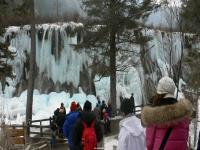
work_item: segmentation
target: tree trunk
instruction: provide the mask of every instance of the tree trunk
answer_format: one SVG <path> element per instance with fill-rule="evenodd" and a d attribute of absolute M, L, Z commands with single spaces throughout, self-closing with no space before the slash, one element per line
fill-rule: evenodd
<path fill-rule="evenodd" d="M 199 112 L 199 106 L 198 108 L 199 104 L 198 98 L 199 100 L 198 93 L 198 88 L 194 93 L 193 97 L 196 102 L 195 108 L 196 106 L 195 111 L 196 109 L 196 116 L 194 124 L 194 147 L 196 147 L 198 136 L 198 126 Z"/>
<path fill-rule="evenodd" d="M 26 122 L 28 125 L 30 119 L 31 121 L 32 119 L 32 110 L 33 98 L 34 82 L 34 78 L 35 62 L 36 44 L 35 46 L 36 42 L 36 38 L 35 34 L 36 28 L 35 30 L 34 15 L 34 0 L 32 0 L 31 3 L 30 7 L 32 16 L 31 29 L 31 47 L 30 60 L 29 64 L 30 62 L 30 69 L 29 73 L 28 88 L 27 98 L 26 113 Z"/>
<path fill-rule="evenodd" d="M 180 27 L 181 35 L 181 55 L 179 65 L 178 73 L 177 77 L 177 81 L 175 82 L 177 86 L 176 100 L 178 97 L 178 91 L 180 90 L 179 87 L 179 80 L 181 76 L 182 70 L 182 64 L 183 58 L 184 52 L 183 54 L 184 48 L 184 42 L 185 44 L 184 37 L 184 33 L 182 32 L 183 30 L 182 31 L 182 26 Z"/>
<path fill-rule="evenodd" d="M 170 61 L 169 59 L 170 63 L 170 67 L 169 65 L 170 69 L 169 67 L 170 71 L 169 69 L 170 73 L 169 71 L 169 76 L 173 78 L 172 69 L 172 58 L 173 44 L 173 18 L 174 20 L 172 13 L 173 13 L 173 9 L 172 12 L 170 14 L 170 41 L 171 39 L 170 44 Z M 176 51 L 175 49 L 174 51 Z"/>
<path fill-rule="evenodd" d="M 170 59 L 169 62 L 170 60 L 169 64 L 170 62 L 169 69 L 169 76 L 173 78 L 172 71 L 172 57 L 173 45 L 173 41 L 172 30 L 172 26 L 171 24 L 170 35 L 170 41 L 171 39 L 170 44 L 170 55 L 169 53 L 170 57 L 169 55 Z"/>
<path fill-rule="evenodd" d="M 90 81 L 91 87 L 91 94 L 95 95 L 96 97 L 96 90 L 94 82 L 95 77 L 96 73 L 94 73 L 93 69 L 92 72 L 91 77 L 92 81 Z"/>
<path fill-rule="evenodd" d="M 111 103 L 113 114 L 114 115 L 116 115 L 116 45 L 115 36 L 115 32 L 112 28 L 110 35 L 110 95 Z"/>

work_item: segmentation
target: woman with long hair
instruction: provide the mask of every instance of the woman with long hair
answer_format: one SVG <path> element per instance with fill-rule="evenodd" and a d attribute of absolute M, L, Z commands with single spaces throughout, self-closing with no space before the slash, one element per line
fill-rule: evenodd
<path fill-rule="evenodd" d="M 183 99 L 179 101 L 178 102 L 174 95 L 176 87 L 174 81 L 170 78 L 166 76 L 162 78 L 159 81 L 157 88 L 157 94 L 153 99 L 152 105 L 150 106 L 145 106 L 142 111 L 141 116 L 142 121 L 143 125 L 147 127 L 146 132 L 146 139 L 147 149 L 150 150 L 187 150 L 188 148 L 187 144 L 189 127 L 190 119 L 190 117 L 192 113 L 192 106 L 189 100 Z"/>

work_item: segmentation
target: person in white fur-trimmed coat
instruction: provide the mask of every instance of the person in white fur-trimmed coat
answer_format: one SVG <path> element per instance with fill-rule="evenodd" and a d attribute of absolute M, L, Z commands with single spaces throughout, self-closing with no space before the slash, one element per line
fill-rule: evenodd
<path fill-rule="evenodd" d="M 121 107 L 121 111 L 125 114 L 125 118 L 124 119 L 120 121 L 119 125 L 120 127 L 120 131 L 118 137 L 118 145 L 117 150 L 146 150 L 145 130 L 142 126 L 141 124 L 141 120 L 134 115 L 134 106 L 133 101 L 132 101 L 129 99 L 124 99 L 122 102 Z"/>

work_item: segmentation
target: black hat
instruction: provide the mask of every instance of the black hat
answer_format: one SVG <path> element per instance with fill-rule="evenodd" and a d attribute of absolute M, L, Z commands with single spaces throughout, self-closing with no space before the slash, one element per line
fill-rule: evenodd
<path fill-rule="evenodd" d="M 83 110 L 86 111 L 91 111 L 92 107 L 91 101 L 90 103 L 87 99 L 86 102 L 84 104 Z"/>
<path fill-rule="evenodd" d="M 133 113 L 134 108 L 134 104 L 132 100 L 126 98 L 126 99 L 123 100 L 121 104 L 120 110 L 124 113 L 126 114 L 124 115 L 127 115 L 131 113 Z"/>

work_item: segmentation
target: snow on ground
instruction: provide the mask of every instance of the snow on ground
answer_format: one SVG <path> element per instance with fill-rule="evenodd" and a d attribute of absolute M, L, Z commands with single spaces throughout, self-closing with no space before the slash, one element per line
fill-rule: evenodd
<path fill-rule="evenodd" d="M 118 144 L 118 140 L 116 139 L 117 135 L 112 135 L 114 136 L 105 137 L 104 140 L 104 146 L 105 150 L 114 150 L 115 146 L 116 148 Z"/>
<path fill-rule="evenodd" d="M 33 120 L 42 119 L 48 118 L 51 117 L 56 109 L 59 108 L 61 103 L 64 103 L 67 112 L 69 112 L 70 105 L 72 101 L 79 102 L 82 108 L 86 100 L 89 100 L 92 104 L 93 109 L 96 105 L 96 101 L 97 103 L 96 97 L 93 95 L 86 95 L 80 88 L 78 93 L 74 94 L 71 98 L 69 93 L 64 92 L 64 91 L 59 93 L 53 92 L 47 95 L 48 94 L 40 94 L 38 90 L 34 90 L 33 99 Z M 26 105 L 27 99 L 27 91 L 24 91 L 20 96 L 20 97 L 7 98 L 6 95 L 0 95 L 0 108 L 2 108 L 0 111 L 0 115 L 3 116 L 3 120 L 4 118 L 6 124 L 22 124 L 25 120 Z"/>
<path fill-rule="evenodd" d="M 61 103 L 64 103 L 65 109 L 66 107 L 66 112 L 70 112 L 70 105 L 72 101 L 74 101 L 80 104 L 82 108 L 86 100 L 89 100 L 92 104 L 92 108 L 96 107 L 97 100 L 95 96 L 93 95 L 87 95 L 83 92 L 81 88 L 79 88 L 79 93 L 74 94 L 71 98 L 70 94 L 63 91 L 59 93 L 53 92 L 49 93 L 48 95 L 46 94 L 40 94 L 38 90 L 35 89 L 33 95 L 33 112 L 32 119 L 35 120 L 43 119 L 51 117 L 56 109 L 59 108 Z M 26 107 L 27 99 L 27 90 L 26 90 L 18 97 L 16 97 L 8 98 L 8 96 L 1 94 L 0 97 L 0 108 L 1 108 L 0 112 L 0 116 L 3 116 L 3 120 L 4 119 L 6 124 L 22 124 L 25 120 Z M 121 116 L 117 116 L 113 118 L 111 119 L 113 120 L 120 119 L 123 117 Z M 44 122 L 44 124 L 48 123 L 50 122 Z"/>

